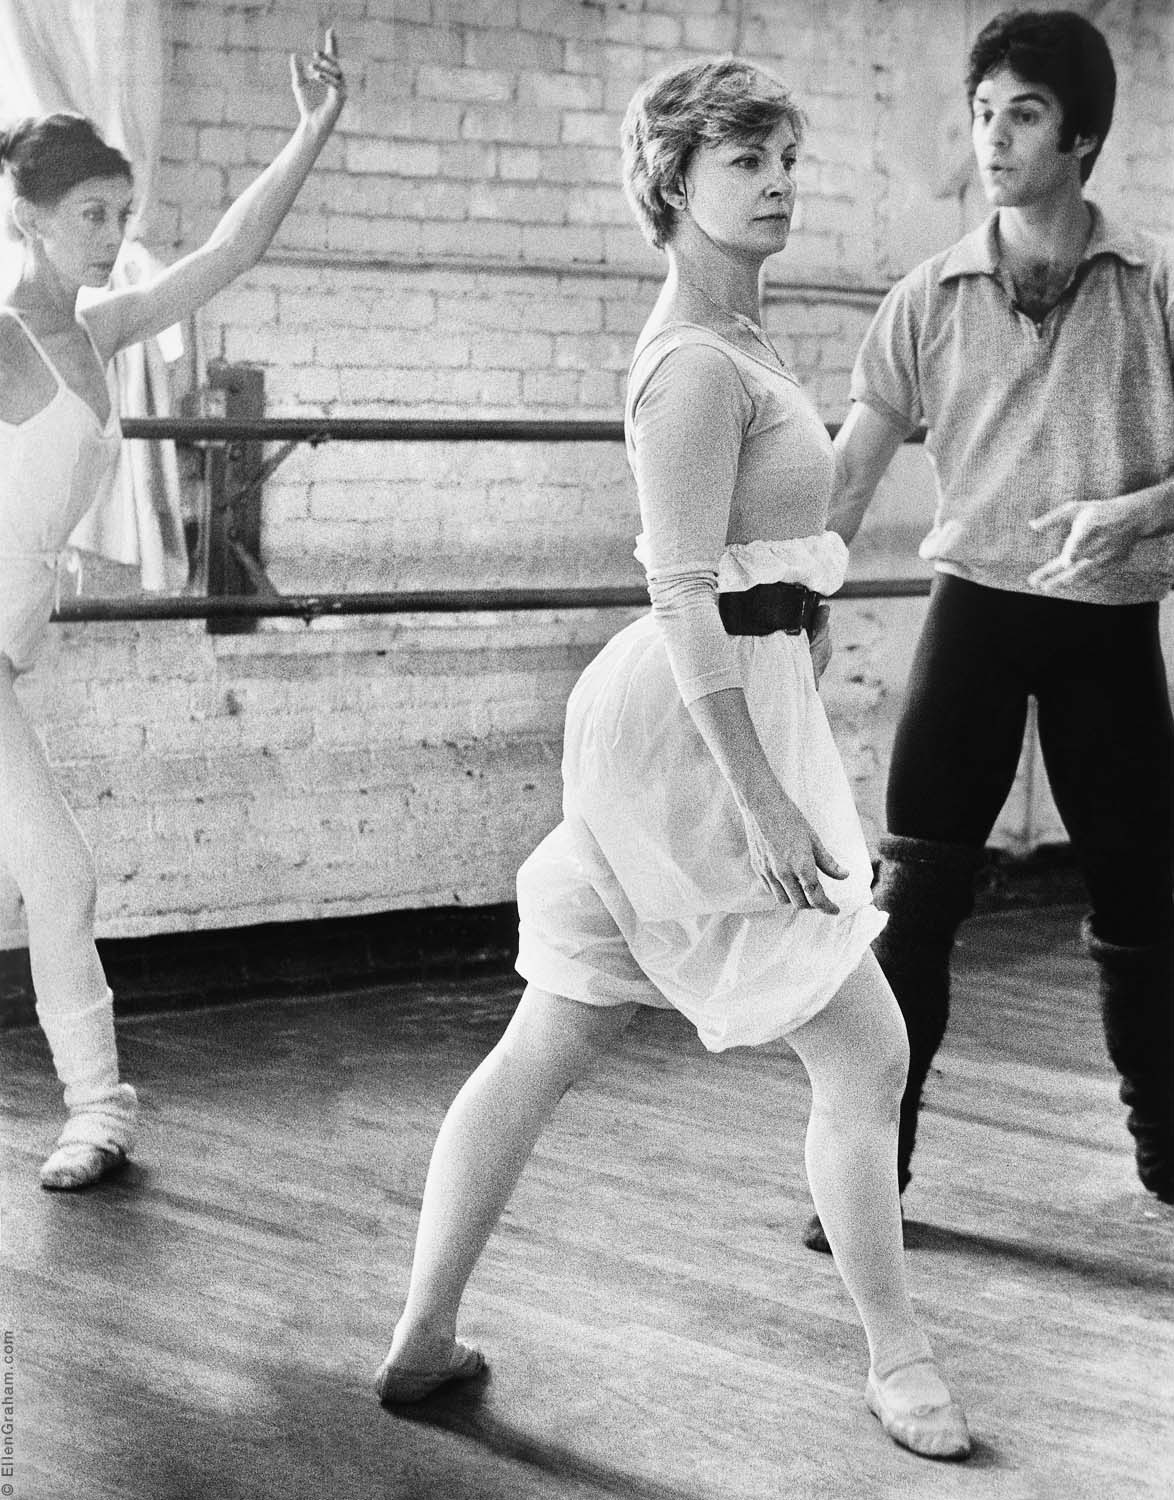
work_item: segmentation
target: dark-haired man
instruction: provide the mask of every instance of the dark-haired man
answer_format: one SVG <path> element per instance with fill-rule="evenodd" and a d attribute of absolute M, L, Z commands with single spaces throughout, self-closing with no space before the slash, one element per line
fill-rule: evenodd
<path fill-rule="evenodd" d="M 1141 1181 L 1157 1198 L 1174 1203 L 1174 1012 L 1171 971 L 1174 732 L 1158 632 L 1158 606 L 1174 575 L 1174 267 L 1156 242 L 1109 221 L 1082 193 L 1112 119 L 1116 76 L 1107 43 L 1091 22 L 1071 11 L 1000 14 L 978 37 L 970 54 L 967 86 L 977 167 L 993 213 L 979 229 L 910 272 L 887 296 L 861 348 L 852 379 L 853 407 L 836 443 L 842 485 L 831 524 L 850 542 L 890 458 L 912 430 L 924 422 L 939 484 L 936 516 L 921 549 L 937 573 L 893 748 L 877 901 L 890 919 L 875 948 L 905 1015 L 912 1050 L 899 1142 L 899 1180 L 907 1186 L 923 1085 L 947 1023 L 950 956 L 957 927 L 971 911 L 974 874 L 1019 762 L 1029 696 L 1037 701 L 1040 743 L 1054 796 L 1087 883 L 1091 909 L 1083 934 L 1097 964 L 1106 1039 L 1120 1078 Z M 824 1249 L 818 1220 L 811 1221 L 806 1243 Z"/>

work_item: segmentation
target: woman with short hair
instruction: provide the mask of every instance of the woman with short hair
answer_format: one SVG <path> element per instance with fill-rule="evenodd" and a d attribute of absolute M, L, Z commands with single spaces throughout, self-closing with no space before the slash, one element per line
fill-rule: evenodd
<path fill-rule="evenodd" d="M 518 879 L 524 995 L 502 1039 L 463 1087 L 444 1121 L 428 1171 L 408 1299 L 376 1384 L 385 1405 L 411 1401 L 484 1369 L 482 1354 L 455 1341 L 463 1289 L 537 1139 L 563 1093 L 617 1040 L 641 1004 L 680 1009 L 712 1051 L 784 1037 L 803 1062 L 813 1087 L 806 1157 L 810 1185 L 870 1344 L 867 1402 L 894 1440 L 926 1456 L 958 1458 L 970 1451 L 965 1419 L 937 1370 L 906 1293 L 896 1173 L 896 1118 L 908 1057 L 901 1017 L 868 946 L 885 919 L 872 907 L 870 858 L 816 688 L 810 640 L 825 596 L 841 586 L 848 556 L 841 538 L 825 530 L 834 468 L 828 433 L 761 327 L 758 278 L 764 261 L 787 245 L 803 116 L 778 80 L 764 70 L 727 58 L 689 63 L 650 80 L 631 102 L 624 127 L 625 187 L 646 235 L 669 259 L 668 279 L 638 342 L 627 388 L 626 433 L 644 527 L 636 550 L 647 571 L 652 611 L 617 635 L 583 674 L 568 703 L 564 758 L 564 819 L 522 866 Z"/>

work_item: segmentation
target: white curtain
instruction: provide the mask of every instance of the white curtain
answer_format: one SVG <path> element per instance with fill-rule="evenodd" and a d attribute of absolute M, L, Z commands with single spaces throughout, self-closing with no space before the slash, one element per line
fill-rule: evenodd
<path fill-rule="evenodd" d="M 0 119 L 8 123 L 20 117 L 67 109 L 89 116 L 107 141 L 128 156 L 135 173 L 137 223 L 143 219 L 150 203 L 157 166 L 162 104 L 164 48 L 160 0 L 0 0 Z M 110 483 L 72 537 L 73 544 L 121 563 L 139 566 L 144 589 L 178 589 L 188 581 L 188 563 L 181 516 L 179 476 L 172 444 L 126 443 Z M 182 355 L 182 336 L 177 328 L 155 340 L 120 352 L 114 363 L 112 378 L 122 416 L 168 415 L 170 404 L 166 365 Z M 112 285 L 136 283 L 155 274 L 161 266 L 134 237 L 134 224 L 112 278 Z"/>

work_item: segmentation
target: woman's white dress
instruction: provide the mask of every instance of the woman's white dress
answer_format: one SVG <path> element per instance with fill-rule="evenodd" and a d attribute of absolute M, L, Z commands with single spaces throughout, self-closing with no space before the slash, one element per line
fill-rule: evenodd
<path fill-rule="evenodd" d="M 774 581 L 797 582 L 827 596 L 842 585 L 848 555 L 840 536 L 824 530 L 832 477 L 831 447 L 825 429 L 791 375 L 703 328 L 678 323 L 653 336 L 637 353 L 629 385 L 627 433 L 645 527 L 636 549 L 648 572 L 654 610 L 615 636 L 583 673 L 568 702 L 563 758 L 564 819 L 524 863 L 518 875 L 519 973 L 542 989 L 590 1004 L 641 1003 L 680 1009 L 711 1051 L 782 1036 L 815 1016 L 856 967 L 886 918 L 871 904 L 871 860 L 816 686 L 806 634 L 728 637 L 717 624 L 716 595 Z M 743 820 L 730 788 L 689 713 L 685 697 L 741 685 L 759 738 L 781 784 L 849 875 L 844 881 L 821 877 L 840 915 L 782 905 L 753 870 Z"/>

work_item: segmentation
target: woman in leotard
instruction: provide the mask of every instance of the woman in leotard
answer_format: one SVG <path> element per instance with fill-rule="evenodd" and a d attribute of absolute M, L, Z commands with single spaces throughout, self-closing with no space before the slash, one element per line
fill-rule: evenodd
<path fill-rule="evenodd" d="M 908 1056 L 901 1016 L 868 946 L 884 922 L 870 901 L 870 858 L 816 688 L 809 637 L 822 599 L 842 584 L 847 549 L 826 527 L 834 463 L 827 432 L 760 325 L 759 276 L 765 258 L 785 248 L 793 209 L 801 114 L 776 78 L 734 58 L 690 63 L 650 81 L 631 103 L 625 124 L 625 186 L 648 240 L 668 254 L 669 277 L 638 343 L 628 385 L 625 429 L 644 527 L 636 551 L 647 572 L 652 612 L 617 635 L 583 674 L 569 701 L 564 750 L 564 819 L 523 866 L 518 879 L 524 996 L 501 1041 L 461 1090 L 443 1125 L 428 1172 L 408 1299 L 376 1384 L 385 1404 L 416 1400 L 447 1381 L 477 1375 L 485 1361 L 454 1337 L 462 1291 L 542 1129 L 566 1089 L 619 1037 L 639 1005 L 675 1006 L 712 1051 L 784 1037 L 805 1065 L 814 1096 L 807 1139 L 808 1180 L 869 1341 L 868 1405 L 895 1441 L 930 1457 L 963 1457 L 970 1449 L 965 1419 L 938 1372 L 906 1292 L 896 1175 L 896 1118 Z"/>
<path fill-rule="evenodd" d="M 0 865 L 16 883 L 25 906 L 36 1007 L 64 1093 L 67 1121 L 40 1174 L 46 1189 L 73 1189 L 92 1184 L 124 1160 L 132 1145 L 137 1106 L 134 1088 L 120 1080 L 111 995 L 94 942 L 95 870 L 90 848 L 53 778 L 46 755 L 18 700 L 14 680 L 34 663 L 52 612 L 59 555 L 116 455 L 121 433 L 107 384 L 106 366 L 119 349 L 147 338 L 191 314 L 263 255 L 330 134 L 346 94 L 330 31 L 323 51 L 290 61 L 299 122 L 287 147 L 231 207 L 206 243 L 145 286 L 98 297 L 78 313 L 78 291 L 106 284 L 122 240 L 132 201 L 131 165 L 81 115 L 59 114 L 24 121 L 0 137 L 0 163 L 12 190 L 11 219 L 22 240 L 22 273 L 0 309 Z"/>

